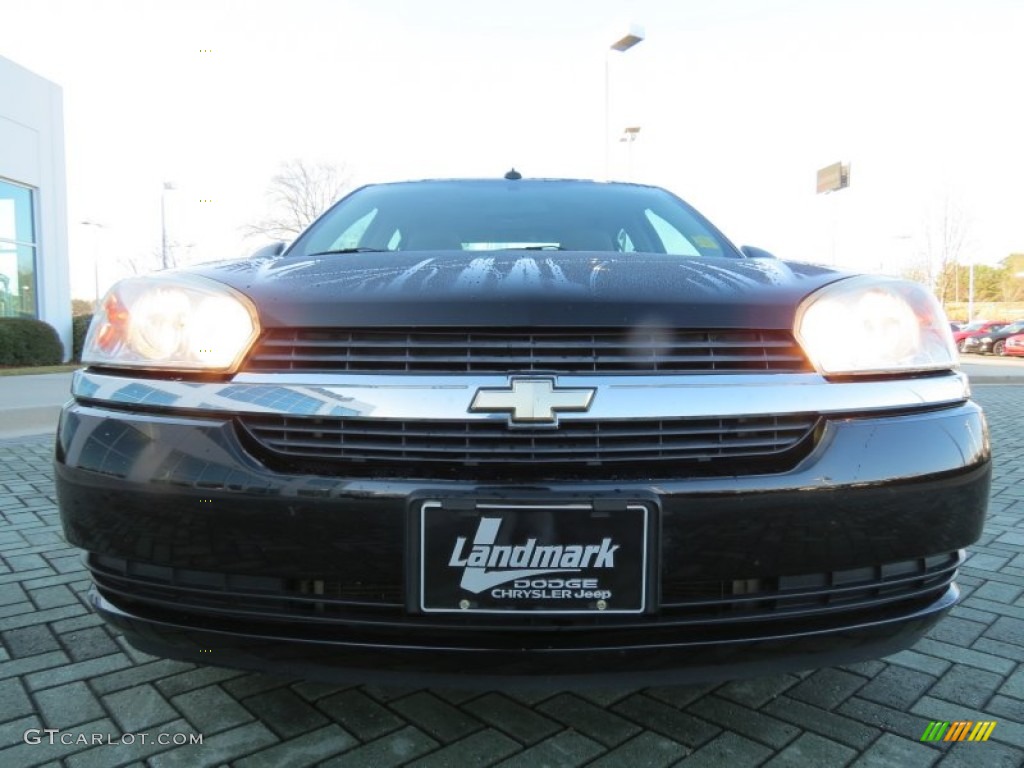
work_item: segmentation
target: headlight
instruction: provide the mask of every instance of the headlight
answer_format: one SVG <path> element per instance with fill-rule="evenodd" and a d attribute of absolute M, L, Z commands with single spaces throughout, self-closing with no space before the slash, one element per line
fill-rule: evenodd
<path fill-rule="evenodd" d="M 176 274 L 158 275 L 120 281 L 108 292 L 91 324 L 83 349 L 82 362 L 92 365 L 153 369 L 199 370 L 226 373 L 236 368 L 259 333 L 258 315 L 249 299 L 228 286 L 194 275 Z"/>
<path fill-rule="evenodd" d="M 917 283 L 878 277 L 865 276 L 844 280 L 827 286 L 808 297 L 798 310 L 795 333 L 814 366 L 824 375 L 872 374 L 911 371 L 946 370 L 956 367 L 956 349 L 948 322 L 938 301 L 926 287 Z"/>

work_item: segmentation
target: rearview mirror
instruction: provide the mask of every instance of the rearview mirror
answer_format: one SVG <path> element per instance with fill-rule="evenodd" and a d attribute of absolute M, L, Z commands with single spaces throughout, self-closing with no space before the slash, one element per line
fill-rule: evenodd
<path fill-rule="evenodd" d="M 282 241 L 279 241 L 272 244 L 260 248 L 249 256 L 250 259 L 264 259 L 274 257 L 280 255 L 285 249 L 286 243 Z"/>
<path fill-rule="evenodd" d="M 749 258 L 776 259 L 776 257 L 771 253 L 763 249 L 747 245 L 743 245 L 740 249 L 743 254 Z"/>

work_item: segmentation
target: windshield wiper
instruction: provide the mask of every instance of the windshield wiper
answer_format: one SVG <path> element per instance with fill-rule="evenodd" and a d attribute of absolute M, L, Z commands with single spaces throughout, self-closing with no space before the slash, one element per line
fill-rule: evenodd
<path fill-rule="evenodd" d="M 508 248 L 507 250 L 530 250 L 535 251 L 550 250 L 559 251 L 568 250 L 558 245 L 549 244 L 547 245 L 538 245 L 524 246 Z"/>
<path fill-rule="evenodd" d="M 307 254 L 307 257 L 312 257 L 324 255 L 346 254 L 376 252 L 388 252 L 388 249 L 383 249 L 367 247 L 354 247 L 352 248 L 333 249 L 309 254 Z"/>

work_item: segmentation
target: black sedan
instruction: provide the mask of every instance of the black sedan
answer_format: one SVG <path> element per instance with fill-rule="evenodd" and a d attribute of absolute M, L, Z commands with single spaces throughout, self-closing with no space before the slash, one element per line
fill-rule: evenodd
<path fill-rule="evenodd" d="M 1006 355 L 1006 340 L 1011 336 L 1024 332 L 1024 321 L 1019 321 L 1003 325 L 982 335 L 968 337 L 963 340 L 965 352 L 984 354 L 994 354 L 1002 356 Z"/>
<path fill-rule="evenodd" d="M 527 680 L 556 686 L 598 681 L 642 684 L 730 678 L 879 657 L 910 645 L 957 602 L 956 570 L 982 528 L 991 477 L 986 423 L 960 371 L 949 326 L 935 298 L 922 285 L 778 260 L 758 249 L 736 247 L 692 208 L 661 188 L 628 184 L 509 177 L 503 179 L 422 181 L 365 186 L 342 199 L 287 248 L 274 247 L 253 258 L 126 279 L 108 292 L 92 324 L 57 437 L 55 472 L 66 538 L 86 552 L 95 609 L 140 649 L 161 656 L 321 679 L 492 685 Z"/>

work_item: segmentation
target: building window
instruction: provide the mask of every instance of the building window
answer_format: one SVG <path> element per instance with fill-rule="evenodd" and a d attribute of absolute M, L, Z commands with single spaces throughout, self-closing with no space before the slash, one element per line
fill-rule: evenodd
<path fill-rule="evenodd" d="M 34 225 L 34 194 L 32 189 L 0 179 L 0 317 L 37 317 L 36 286 L 36 229 Z"/>

